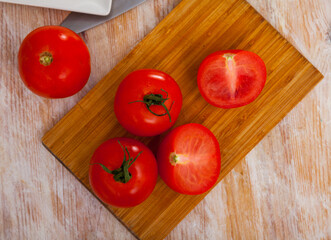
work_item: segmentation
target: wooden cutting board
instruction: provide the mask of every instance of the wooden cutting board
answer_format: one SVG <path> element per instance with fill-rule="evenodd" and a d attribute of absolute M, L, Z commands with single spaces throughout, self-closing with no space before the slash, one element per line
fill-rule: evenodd
<path fill-rule="evenodd" d="M 148 138 L 135 137 L 126 132 L 118 123 L 113 111 L 113 100 L 118 85 L 125 76 L 136 69 L 153 68 L 167 72 L 178 82 L 183 94 L 183 108 L 175 126 L 193 122 L 205 125 L 215 134 L 219 141 L 222 155 L 222 169 L 219 181 L 223 179 L 228 172 L 302 99 L 323 77 L 316 69 L 244 0 L 183 0 L 146 38 L 87 94 L 60 122 L 43 137 L 43 144 L 90 190 L 88 175 L 89 161 L 94 151 L 101 143 L 110 138 L 124 136 L 140 140 L 155 150 L 162 137 Z M 208 54 L 222 49 L 244 49 L 258 53 L 266 63 L 268 75 L 266 86 L 256 101 L 244 107 L 228 110 L 219 109 L 209 105 L 200 95 L 197 87 L 196 78 L 199 65 Z M 105 206 L 139 239 L 162 239 L 207 195 L 187 196 L 178 194 L 169 189 L 160 178 L 154 191 L 144 203 L 134 208 L 122 209 Z"/>

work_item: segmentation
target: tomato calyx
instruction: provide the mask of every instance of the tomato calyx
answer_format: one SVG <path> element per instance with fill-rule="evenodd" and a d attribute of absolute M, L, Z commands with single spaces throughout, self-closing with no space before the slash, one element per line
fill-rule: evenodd
<path fill-rule="evenodd" d="M 121 166 L 117 169 L 113 170 L 109 170 L 106 166 L 100 163 L 93 163 L 99 165 L 108 173 L 113 175 L 115 181 L 123 183 L 127 183 L 132 177 L 131 172 L 130 174 L 129 169 L 143 151 L 139 152 L 135 158 L 133 159 L 130 155 L 129 151 L 128 151 L 127 147 L 123 147 L 123 145 L 118 141 L 124 153 L 123 162 Z"/>
<path fill-rule="evenodd" d="M 160 116 L 159 117 L 163 116 L 168 115 L 169 119 L 170 123 L 171 122 L 171 118 L 170 111 L 173 105 L 174 101 L 172 103 L 170 107 L 170 109 L 168 109 L 164 103 L 168 100 L 169 100 L 168 96 L 168 92 L 163 89 L 159 89 L 164 92 L 165 92 L 167 96 L 164 98 L 162 94 L 153 94 L 153 93 L 145 95 L 143 98 L 143 100 L 139 100 L 131 102 L 128 104 L 139 102 L 141 102 L 145 104 L 149 112 L 150 112 L 156 116 Z M 161 106 L 165 109 L 166 113 L 162 114 L 158 114 L 151 110 L 150 107 L 153 105 L 157 105 Z"/>
<path fill-rule="evenodd" d="M 51 53 L 49 52 L 44 52 L 40 54 L 39 62 L 44 66 L 49 66 L 53 61 L 53 57 Z"/>

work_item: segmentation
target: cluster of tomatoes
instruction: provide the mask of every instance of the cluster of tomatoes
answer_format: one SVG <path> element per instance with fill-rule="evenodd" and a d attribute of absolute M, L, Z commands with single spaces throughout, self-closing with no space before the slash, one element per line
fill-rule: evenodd
<path fill-rule="evenodd" d="M 118 207 L 133 207 L 144 201 L 152 192 L 156 184 L 158 173 L 169 187 L 178 193 L 192 195 L 201 194 L 209 190 L 216 182 L 219 176 L 221 167 L 221 157 L 219 144 L 215 136 L 208 128 L 196 123 L 191 123 L 177 127 L 169 132 L 163 140 L 158 149 L 156 158 L 149 148 L 137 140 L 126 138 L 113 138 L 101 144 L 93 154 L 89 171 L 90 185 L 97 196 L 105 203 Z M 37 29 L 30 33 L 23 41 L 19 53 L 19 69 L 22 80 L 30 90 L 39 95 L 52 98 L 61 98 L 70 96 L 76 93 L 84 87 L 90 75 L 90 57 L 88 49 L 83 41 L 77 34 L 66 28 L 55 26 L 50 26 Z M 180 113 L 183 100 L 180 88 L 174 79 L 169 75 L 161 71 L 150 69 L 143 69 L 132 72 L 124 78 L 117 90 L 114 103 L 114 112 L 120 124 L 130 133 L 140 136 L 156 136 L 170 129 L 176 121 Z M 266 80 L 266 66 L 260 57 L 254 53 L 240 50 L 217 51 L 210 55 L 201 63 L 197 77 L 199 90 L 206 101 L 217 107 L 224 108 L 233 108 L 243 106 L 255 100 L 262 90 Z"/>
<path fill-rule="evenodd" d="M 92 158 L 89 173 L 91 187 L 97 196 L 104 202 L 113 206 L 128 207 L 134 206 L 142 202 L 152 193 L 157 181 L 158 172 L 163 180 L 171 189 L 183 194 L 201 194 L 211 188 L 217 180 L 220 172 L 221 160 L 219 145 L 217 140 L 210 130 L 199 124 L 190 123 L 173 129 L 164 139 L 158 148 L 156 160 L 150 149 L 135 139 L 119 138 L 111 139 L 102 144 L 95 152 Z M 171 128 L 178 118 L 182 105 L 182 96 L 180 88 L 174 79 L 166 73 L 151 69 L 143 69 L 132 72 L 122 81 L 117 90 L 114 103 L 114 112 L 119 122 L 127 131 L 139 136 L 156 136 Z"/>

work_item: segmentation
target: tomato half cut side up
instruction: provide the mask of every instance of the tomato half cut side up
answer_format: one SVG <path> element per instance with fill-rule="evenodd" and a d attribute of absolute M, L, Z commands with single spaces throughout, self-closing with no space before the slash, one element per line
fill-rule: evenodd
<path fill-rule="evenodd" d="M 267 73 L 265 64 L 261 58 L 256 54 L 252 52 L 241 50 L 227 50 L 216 52 L 206 57 L 199 67 L 198 78 L 198 86 L 201 94 L 205 99 L 206 101 L 214 106 L 226 109 L 240 107 L 248 104 L 254 101 L 259 95 L 263 89 L 267 78 Z"/>
<path fill-rule="evenodd" d="M 182 194 L 194 195 L 201 194 L 209 190 L 216 182 L 219 176 L 221 167 L 221 158 L 219 144 L 216 138 L 210 130 L 202 125 L 193 123 L 180 126 L 171 131 L 165 138 L 161 144 L 158 151 L 157 157 L 159 172 L 161 177 L 168 186 L 175 191 Z"/>

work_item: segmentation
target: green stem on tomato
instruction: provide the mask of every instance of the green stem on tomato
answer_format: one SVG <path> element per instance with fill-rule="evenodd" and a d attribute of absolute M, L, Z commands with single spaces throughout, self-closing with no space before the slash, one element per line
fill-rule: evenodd
<path fill-rule="evenodd" d="M 145 104 L 149 112 L 150 112 L 156 116 L 163 116 L 168 115 L 169 119 L 170 123 L 171 122 L 171 118 L 170 111 L 172 107 L 174 102 L 173 101 L 171 105 L 169 110 L 164 103 L 168 100 L 169 100 L 168 95 L 168 94 L 169 93 L 162 89 L 159 89 L 162 91 L 166 93 L 167 95 L 164 99 L 162 94 L 154 94 L 152 93 L 144 96 L 143 100 L 139 100 L 131 102 L 128 104 L 139 102 L 141 102 Z M 161 106 L 165 109 L 166 113 L 162 114 L 158 114 L 151 110 L 150 107 L 153 105 L 157 105 Z"/>
<path fill-rule="evenodd" d="M 131 172 L 130 174 L 129 169 L 132 165 L 137 159 L 142 152 L 142 151 L 138 153 L 136 157 L 133 159 L 130 155 L 129 151 L 128 151 L 127 147 L 123 147 L 123 145 L 118 141 L 124 153 L 123 161 L 121 167 L 118 167 L 120 168 L 114 170 L 110 170 L 104 165 L 100 163 L 93 163 L 100 165 L 103 169 L 105 171 L 108 173 L 113 175 L 115 181 L 123 183 L 127 183 L 132 177 Z"/>
<path fill-rule="evenodd" d="M 49 52 L 44 52 L 40 54 L 40 56 L 39 60 L 40 64 L 44 65 L 45 66 L 49 66 L 53 61 L 53 57 L 51 53 Z"/>

